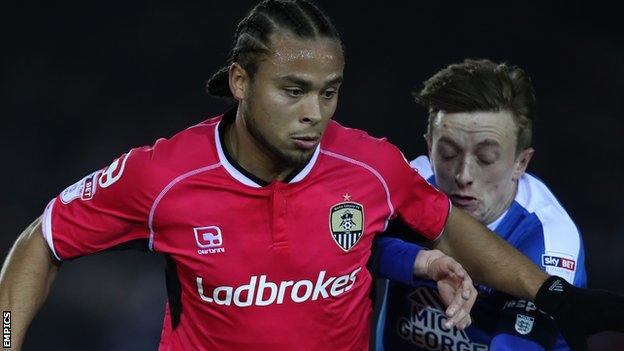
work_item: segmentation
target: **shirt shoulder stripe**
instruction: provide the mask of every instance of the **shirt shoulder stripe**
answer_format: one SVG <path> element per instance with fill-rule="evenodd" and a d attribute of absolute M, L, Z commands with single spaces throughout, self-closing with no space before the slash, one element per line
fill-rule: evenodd
<path fill-rule="evenodd" d="M 185 179 L 194 175 L 217 168 L 221 166 L 221 163 L 218 163 L 199 168 L 185 173 L 177 177 L 168 184 L 159 194 L 156 198 L 150 210 L 148 219 L 149 239 L 149 248 L 152 252 L 154 249 L 154 236 L 153 221 L 155 212 L 157 207 L 164 196 L 176 185 Z"/>

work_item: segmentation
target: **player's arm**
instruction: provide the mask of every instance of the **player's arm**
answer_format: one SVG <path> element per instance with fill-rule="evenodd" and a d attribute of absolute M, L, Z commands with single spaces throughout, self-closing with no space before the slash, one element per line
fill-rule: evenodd
<path fill-rule="evenodd" d="M 550 274 L 564 277 L 569 283 L 580 284 L 585 284 L 583 250 L 578 229 L 566 215 L 549 209 L 541 209 L 539 217 L 528 217 L 521 237 L 514 241 L 514 246 L 540 268 Z M 554 320 L 538 308 L 533 302 L 503 295 L 499 296 L 505 300 L 500 306 L 494 335 L 489 347 L 493 351 L 499 351 L 519 349 L 526 350 L 550 350 L 556 344 L 559 332 Z M 543 258 L 547 257 L 556 258 L 558 263 L 553 264 Z M 569 264 L 557 264 L 565 259 Z M 549 243 L 547 249 L 545 242 Z"/>
<path fill-rule="evenodd" d="M 20 351 L 26 331 L 32 320 L 46 298 L 59 268 L 59 262 L 53 258 L 42 234 L 41 227 L 41 217 L 23 231 L 14 244 L 3 265 L 0 275 L 0 299 L 1 311 L 11 311 L 11 333 L 12 349 Z"/>
<path fill-rule="evenodd" d="M 537 267 L 532 261 L 515 249 L 504 240 L 464 212 L 457 208 L 453 207 L 449 214 L 442 235 L 430 245 L 454 258 L 465 267 L 476 282 L 483 283 L 497 290 L 503 291 L 519 298 L 534 299 L 539 289 L 549 276 Z"/>
<path fill-rule="evenodd" d="M 150 206 L 153 202 L 154 177 L 145 177 L 150 171 L 151 148 L 139 148 L 121 156 L 105 169 L 91 173 L 66 189 L 58 196 L 49 202 L 42 217 L 34 222 L 19 237 L 4 263 L 0 279 L 0 304 L 3 310 L 10 310 L 14 347 L 20 348 L 24 338 L 26 329 L 45 299 L 58 270 L 58 262 L 69 260 L 99 252 L 123 247 L 127 243 L 138 241 L 147 243 L 149 236 L 146 219 Z"/>
<path fill-rule="evenodd" d="M 405 242 L 396 238 L 382 236 L 377 239 L 377 249 L 379 256 L 379 274 L 383 277 L 398 281 L 407 285 L 412 285 L 415 278 L 426 278 L 436 281 L 441 298 L 447 307 L 446 314 L 449 318 L 445 327 L 449 328 L 455 326 L 461 330 L 467 327 L 471 324 L 470 312 L 476 299 L 477 293 L 472 280 L 460 264 L 450 257 L 438 250 L 426 250 L 417 245 Z"/>
<path fill-rule="evenodd" d="M 423 250 L 421 246 L 415 244 L 407 243 L 400 239 L 388 236 L 377 236 L 375 244 L 375 249 L 378 256 L 378 264 L 377 269 L 379 276 L 407 285 L 411 285 L 414 283 L 416 258 Z"/>
<path fill-rule="evenodd" d="M 467 214 L 457 208 L 452 207 L 448 197 L 423 179 L 410 165 L 397 148 L 388 143 L 379 143 L 385 158 L 384 163 L 377 163 L 387 180 L 390 199 L 393 204 L 393 215 L 390 220 L 398 220 L 410 229 L 410 241 L 417 241 L 419 235 L 430 241 L 430 246 L 441 251 L 457 260 L 468 272 L 476 282 L 481 282 L 495 289 L 523 298 L 534 298 L 539 288 L 549 277 L 529 260 L 499 237 Z"/>
<path fill-rule="evenodd" d="M 601 290 L 577 288 L 561 277 L 548 275 L 542 271 L 527 258 L 485 227 L 460 210 L 454 207 L 449 215 L 442 235 L 432 246 L 457 259 L 468 271 L 474 279 L 498 290 L 506 292 L 518 297 L 534 300 L 537 307 L 555 318 L 556 323 L 572 350 L 587 350 L 586 339 L 589 335 L 602 331 L 612 330 L 624 332 L 624 296 Z"/>

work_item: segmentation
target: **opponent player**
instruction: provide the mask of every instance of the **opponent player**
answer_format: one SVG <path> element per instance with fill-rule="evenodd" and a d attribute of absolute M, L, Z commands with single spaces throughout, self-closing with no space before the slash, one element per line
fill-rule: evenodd
<path fill-rule="evenodd" d="M 449 65 L 426 81 L 422 90 L 414 93 L 416 100 L 429 111 L 429 125 L 425 136 L 431 161 L 425 156 L 418 157 L 410 163 L 421 175 L 449 196 L 454 204 L 488 227 L 527 256 L 549 274 L 558 275 L 577 286 L 586 286 L 583 244 L 575 224 L 544 183 L 525 171 L 534 152 L 531 146 L 532 124 L 535 113 L 535 97 L 530 80 L 520 68 L 485 60 L 466 60 L 462 63 Z M 473 312 L 474 322 L 465 332 L 430 322 L 443 317 L 436 288 L 430 281 L 411 278 L 411 269 L 403 268 L 402 260 L 410 266 L 418 250 L 416 246 L 397 239 L 385 237 L 379 240 L 381 273 L 400 281 L 387 281 L 384 302 L 384 316 L 379 317 L 377 333 L 378 350 L 561 350 L 568 349 L 553 320 L 529 301 L 515 298 L 483 286 Z"/>
<path fill-rule="evenodd" d="M 117 159 L 107 168 L 90 174 L 50 202 L 43 215 L 22 234 L 7 257 L 0 280 L 0 308 L 15 311 L 13 330 L 18 341 L 48 292 L 59 262 L 115 247 L 144 247 L 167 255 L 170 264 L 167 277 L 169 296 L 160 349 L 167 350 L 224 349 L 233 350 L 306 349 L 367 350 L 369 333 L 371 276 L 365 268 L 373 237 L 384 230 L 388 221 L 396 218 L 434 242 L 435 247 L 461 261 L 481 282 L 523 298 L 536 298 L 541 307 L 549 310 L 579 336 L 621 324 L 624 302 L 610 293 L 575 289 L 558 277 L 549 277 L 525 257 L 458 208 L 452 210 L 448 199 L 414 172 L 398 150 L 389 143 L 330 121 L 334 112 L 343 71 L 343 51 L 338 34 L 326 16 L 306 1 L 267 0 L 259 4 L 238 24 L 230 62 L 211 79 L 207 88 L 212 95 L 232 96 L 237 102 L 236 108 L 148 147 L 135 148 Z M 448 312 L 456 324 L 463 321 L 474 297 L 460 286 Z M 581 315 L 571 307 L 580 302 L 592 312 Z M 604 317 L 607 302 L 613 315 Z"/>

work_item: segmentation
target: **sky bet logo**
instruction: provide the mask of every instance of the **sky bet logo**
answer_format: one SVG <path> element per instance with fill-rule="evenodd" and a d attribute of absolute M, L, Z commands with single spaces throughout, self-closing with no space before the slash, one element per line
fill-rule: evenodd
<path fill-rule="evenodd" d="M 575 271 L 575 261 L 571 259 L 567 259 L 562 257 L 546 255 L 542 255 L 542 265 L 545 267 L 556 267 L 565 269 L 571 271 Z"/>

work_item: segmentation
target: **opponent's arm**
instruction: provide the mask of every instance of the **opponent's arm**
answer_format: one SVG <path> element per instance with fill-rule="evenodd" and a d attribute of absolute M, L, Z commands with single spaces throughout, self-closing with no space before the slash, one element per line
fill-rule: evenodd
<path fill-rule="evenodd" d="M 473 285 L 472 280 L 460 264 L 450 257 L 437 250 L 426 250 L 417 245 L 405 242 L 397 238 L 384 236 L 376 238 L 376 249 L 379 255 L 378 270 L 380 276 L 411 286 L 413 285 L 415 277 L 434 280 L 437 284 L 440 296 L 447 307 L 445 312 L 448 318 L 446 328 L 456 326 L 460 329 L 468 327 L 471 323 L 470 312 L 476 299 L 477 293 Z"/>
<path fill-rule="evenodd" d="M 420 250 L 414 262 L 413 268 L 414 276 L 423 277 L 433 280 L 437 283 L 438 291 L 443 302 L 448 306 L 445 312 L 449 319 L 445 324 L 448 329 L 454 326 L 461 330 L 466 328 L 472 323 L 470 312 L 476 300 L 477 292 L 469 275 L 457 261 L 438 250 Z"/>
<path fill-rule="evenodd" d="M 0 274 L 0 310 L 5 311 L 11 311 L 12 349 L 17 350 L 21 349 L 26 331 L 32 320 L 46 298 L 56 275 L 60 264 L 52 257 L 48 247 L 42 235 L 41 226 L 41 217 L 23 231 L 16 241 L 9 253 L 2 267 Z"/>
<path fill-rule="evenodd" d="M 432 243 L 432 247 L 437 249 L 456 259 L 469 273 L 474 281 L 482 283 L 498 290 L 503 291 L 520 298 L 534 299 L 540 287 L 549 276 L 537 267 L 534 263 L 490 230 L 464 212 L 457 208 L 453 207 L 448 217 L 443 233 L 439 239 Z"/>

